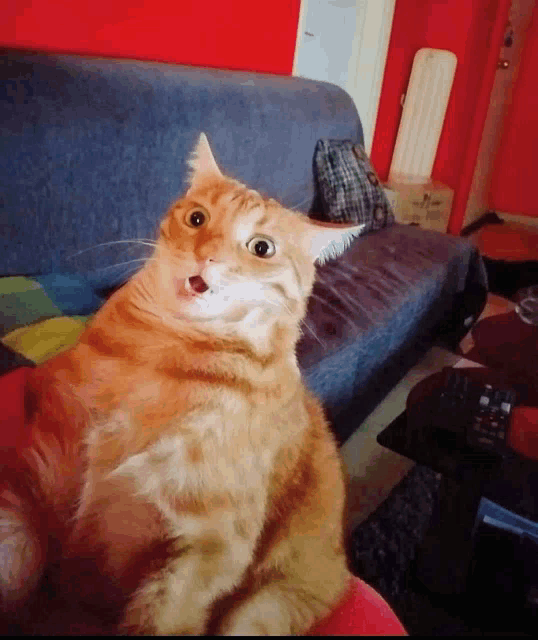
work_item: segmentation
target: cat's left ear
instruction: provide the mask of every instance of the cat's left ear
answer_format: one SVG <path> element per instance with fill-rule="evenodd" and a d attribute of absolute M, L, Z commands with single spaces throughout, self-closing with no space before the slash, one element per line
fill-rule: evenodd
<path fill-rule="evenodd" d="M 324 222 L 309 219 L 306 233 L 304 239 L 307 244 L 306 248 L 314 261 L 322 264 L 341 255 L 349 246 L 354 238 L 360 235 L 366 224 L 354 225 Z"/>
<path fill-rule="evenodd" d="M 196 146 L 188 160 L 188 164 L 191 170 L 189 178 L 190 187 L 195 187 L 205 180 L 212 177 L 217 177 L 221 178 L 222 174 L 216 162 L 211 150 L 207 137 L 205 133 L 201 133 L 197 142 Z"/>

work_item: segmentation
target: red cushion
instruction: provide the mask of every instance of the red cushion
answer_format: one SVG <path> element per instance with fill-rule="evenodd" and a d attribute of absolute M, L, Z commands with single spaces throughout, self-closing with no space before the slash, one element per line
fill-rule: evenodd
<path fill-rule="evenodd" d="M 346 595 L 337 607 L 327 617 L 312 628 L 307 635 L 407 635 L 406 631 L 390 607 L 374 589 L 358 578 L 354 578 Z"/>
<path fill-rule="evenodd" d="M 15 447 L 21 449 L 25 447 L 29 443 L 30 435 L 29 431 L 26 427 L 24 419 L 24 389 L 27 373 L 32 369 L 29 367 L 21 367 L 1 377 L 0 378 L 0 448 L 11 448 Z"/>
<path fill-rule="evenodd" d="M 508 443 L 512 449 L 524 456 L 538 461 L 538 407 L 531 407 L 521 406 L 514 408 L 509 430 L 508 433 Z"/>
<path fill-rule="evenodd" d="M 407 635 L 405 630 L 389 606 L 374 589 L 359 579 L 354 577 L 347 593 L 335 610 L 309 632 L 309 635 Z M 27 367 L 22 367 L 5 375 L 0 378 L 0 447 L 15 447 L 21 449 L 30 443 L 30 435 L 24 421 L 24 387 L 27 373 L 31 370 Z"/>

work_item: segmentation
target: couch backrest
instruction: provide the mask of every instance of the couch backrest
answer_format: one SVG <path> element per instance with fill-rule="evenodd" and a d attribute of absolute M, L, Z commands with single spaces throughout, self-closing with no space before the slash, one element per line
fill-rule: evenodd
<path fill-rule="evenodd" d="M 96 247 L 99 243 L 154 237 L 157 222 L 184 187 L 187 157 L 201 131 L 206 132 L 218 161 L 226 172 L 288 205 L 308 213 L 314 200 L 312 161 L 315 144 L 320 137 L 349 138 L 362 143 L 361 124 L 352 100 L 344 91 L 332 85 L 297 78 L 215 70 L 127 60 L 98 59 L 7 51 L 0 56 L 0 172 L 1 196 L 0 275 L 28 274 L 68 271 L 89 275 L 97 287 L 113 286 L 126 272 L 111 265 L 132 258 L 128 243 Z"/>

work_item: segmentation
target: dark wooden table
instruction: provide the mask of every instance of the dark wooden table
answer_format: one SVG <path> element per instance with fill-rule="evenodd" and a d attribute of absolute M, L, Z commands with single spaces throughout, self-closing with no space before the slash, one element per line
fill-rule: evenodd
<path fill-rule="evenodd" d="M 444 594 L 461 594 L 465 592 L 473 550 L 473 529 L 481 498 L 485 497 L 515 513 L 534 521 L 538 521 L 538 461 L 526 459 L 514 453 L 504 458 L 487 453 L 478 452 L 455 443 L 451 436 L 434 429 L 424 429 L 420 439 L 411 436 L 405 411 L 377 436 L 379 444 L 430 468 L 442 474 L 441 484 L 430 527 L 417 556 L 416 571 L 421 582 L 431 591 Z"/>

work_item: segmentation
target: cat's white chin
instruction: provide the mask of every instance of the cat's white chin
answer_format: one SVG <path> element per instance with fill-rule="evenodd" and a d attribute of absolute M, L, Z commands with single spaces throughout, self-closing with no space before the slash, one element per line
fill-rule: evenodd
<path fill-rule="evenodd" d="M 244 302 L 240 305 L 232 293 L 220 290 L 212 293 L 208 292 L 202 294 L 186 296 L 178 298 L 178 304 L 176 316 L 182 319 L 186 319 L 196 322 L 201 322 L 216 321 L 221 328 L 234 324 L 239 328 L 238 323 L 242 323 L 253 311 L 264 311 L 259 307 L 259 303 L 250 303 Z"/>
<path fill-rule="evenodd" d="M 218 292 L 213 289 L 209 289 L 201 293 L 196 292 L 189 288 L 188 283 L 174 283 L 177 303 L 177 316 L 183 318 L 187 318 L 191 320 L 209 320 L 214 318 L 221 317 L 229 310 L 231 302 L 229 296 L 223 295 L 222 292 Z"/>
<path fill-rule="evenodd" d="M 199 275 L 185 278 L 173 277 L 173 285 L 176 303 L 175 317 L 179 319 L 205 323 L 210 321 L 217 322 L 214 329 L 225 328 L 235 324 L 235 329 L 240 331 L 244 329 L 249 334 L 255 327 L 258 332 L 261 316 L 268 322 L 268 317 L 274 314 L 276 305 L 271 299 L 271 290 L 255 282 L 249 281 L 216 284 L 210 273 L 203 276 Z"/>

